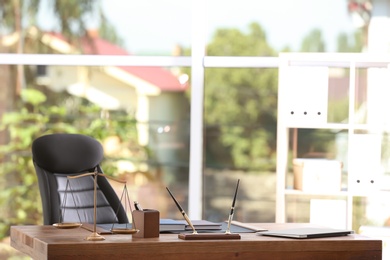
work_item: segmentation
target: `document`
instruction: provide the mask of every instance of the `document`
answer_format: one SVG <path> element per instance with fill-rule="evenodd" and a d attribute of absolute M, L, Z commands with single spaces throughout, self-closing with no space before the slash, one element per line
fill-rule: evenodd
<path fill-rule="evenodd" d="M 160 232 L 174 232 L 187 231 L 192 230 L 190 226 L 184 220 L 164 219 L 160 219 Z M 222 230 L 222 223 L 218 223 L 212 222 L 205 220 L 194 220 L 193 223 L 196 229 L 201 231 L 202 230 Z M 107 224 L 97 224 L 97 232 L 100 234 L 110 234 L 112 228 L 132 228 L 132 223 L 124 223 L 120 224 L 116 223 L 112 224 L 111 222 Z M 90 231 L 93 231 L 93 224 L 83 223 L 82 227 Z"/>
<path fill-rule="evenodd" d="M 160 232 L 179 231 L 184 231 L 187 225 L 186 226 L 186 222 L 182 222 L 177 220 L 169 219 L 160 219 Z"/>
<path fill-rule="evenodd" d="M 192 230 L 192 229 L 185 220 L 162 219 L 161 219 L 160 220 L 160 231 L 181 231 Z M 196 230 L 221 230 L 222 226 L 222 224 L 221 223 L 217 223 L 205 220 L 191 220 L 191 221 L 194 226 Z"/>
<path fill-rule="evenodd" d="M 196 229 L 197 230 L 219 230 L 222 228 L 222 224 L 221 223 L 217 223 L 205 220 L 191 220 L 192 223 Z M 176 220 L 179 222 L 185 224 L 185 230 L 192 230 L 192 228 L 187 224 L 186 224 L 185 220 Z"/>

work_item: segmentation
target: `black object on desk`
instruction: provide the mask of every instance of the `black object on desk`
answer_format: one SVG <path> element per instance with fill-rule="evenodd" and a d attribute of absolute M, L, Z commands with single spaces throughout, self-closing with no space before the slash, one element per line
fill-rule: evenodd
<path fill-rule="evenodd" d="M 231 230 L 230 228 L 234 213 L 236 199 L 239 185 L 240 179 L 238 179 L 235 192 L 233 199 L 231 208 L 230 213 L 228 218 L 228 222 L 226 230 L 226 234 L 231 234 Z"/>
<path fill-rule="evenodd" d="M 193 234 L 197 234 L 197 232 L 191 221 L 186 213 L 176 199 L 171 192 L 167 186 L 166 188 L 167 190 L 177 206 L 179 210 L 188 224 L 192 229 L 193 230 Z"/>

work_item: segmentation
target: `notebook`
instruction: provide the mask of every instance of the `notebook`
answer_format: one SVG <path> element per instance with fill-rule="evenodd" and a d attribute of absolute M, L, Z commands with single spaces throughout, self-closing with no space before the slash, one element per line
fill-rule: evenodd
<path fill-rule="evenodd" d="M 258 235 L 269 236 L 279 237 L 292 238 L 300 239 L 313 238 L 334 237 L 339 236 L 346 236 L 350 234 L 353 234 L 355 232 L 352 230 L 347 230 L 327 228 L 297 228 L 293 229 L 275 230 L 256 232 Z"/>
<path fill-rule="evenodd" d="M 186 224 L 187 223 L 182 223 L 176 220 L 170 219 L 160 219 L 160 232 L 178 231 L 182 231 L 185 230 Z"/>

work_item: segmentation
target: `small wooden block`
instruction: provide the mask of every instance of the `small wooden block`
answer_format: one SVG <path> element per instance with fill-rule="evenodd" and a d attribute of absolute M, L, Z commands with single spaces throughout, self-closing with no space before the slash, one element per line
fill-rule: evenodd
<path fill-rule="evenodd" d="M 236 239 L 241 239 L 241 237 L 239 234 L 235 234 L 215 233 L 207 233 L 189 234 L 183 233 L 178 235 L 179 238 L 185 240 L 217 240 Z"/>
<path fill-rule="evenodd" d="M 159 211 L 151 209 L 145 209 L 141 211 L 139 210 L 134 210 L 133 213 L 134 227 L 139 230 L 139 232 L 132 235 L 132 237 L 137 238 L 152 238 L 159 237 L 159 225 L 160 217 Z"/>

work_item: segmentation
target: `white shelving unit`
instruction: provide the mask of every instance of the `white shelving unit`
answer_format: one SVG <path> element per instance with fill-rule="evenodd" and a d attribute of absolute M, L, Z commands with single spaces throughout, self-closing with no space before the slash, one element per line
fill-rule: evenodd
<path fill-rule="evenodd" d="M 390 56 L 383 55 L 326 53 L 317 54 L 301 53 L 282 53 L 279 58 L 278 124 L 277 129 L 277 156 L 276 223 L 286 223 L 286 196 L 307 196 L 315 198 L 326 196 L 343 197 L 346 201 L 346 218 L 347 228 L 352 228 L 353 210 L 353 196 L 365 196 L 381 190 L 378 186 L 380 173 L 381 139 L 377 142 L 372 142 L 375 138 L 385 132 L 389 132 L 389 119 L 384 119 L 386 114 L 380 107 L 390 102 L 385 100 L 382 94 L 386 86 L 390 90 Z M 323 192 L 319 193 L 296 190 L 287 187 L 286 178 L 288 171 L 289 159 L 289 135 L 290 129 L 304 129 L 302 128 L 318 129 L 343 130 L 348 134 L 347 143 L 348 147 L 344 170 L 348 173 L 347 189 L 339 192 Z M 349 94 L 348 123 L 330 123 L 327 118 L 328 108 L 328 92 L 329 68 L 340 68 L 349 69 Z M 367 118 L 365 123 L 355 123 L 358 115 L 355 104 L 356 72 L 360 68 L 367 69 L 367 83 L 368 95 L 367 100 L 371 98 L 367 104 Z M 368 148 L 373 159 L 362 164 L 361 157 L 366 155 Z M 368 164 L 370 174 L 362 174 Z M 372 160 L 379 157 L 378 163 Z M 366 134 L 359 134 L 362 130 Z M 375 98 L 375 103 L 371 100 Z"/>

